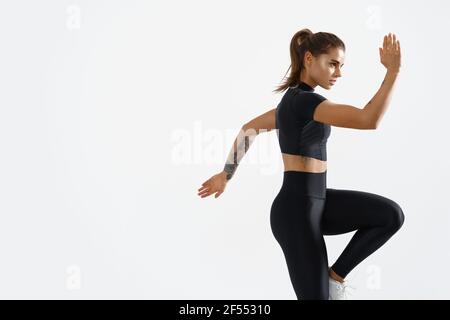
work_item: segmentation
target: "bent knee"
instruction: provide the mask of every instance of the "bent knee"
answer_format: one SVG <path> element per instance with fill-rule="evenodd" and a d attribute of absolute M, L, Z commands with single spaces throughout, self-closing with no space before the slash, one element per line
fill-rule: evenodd
<path fill-rule="evenodd" d="M 391 227 L 396 230 L 400 229 L 404 223 L 405 217 L 405 216 L 401 207 L 396 202 L 392 201 L 390 208 L 390 214 L 389 223 L 390 227 Z"/>

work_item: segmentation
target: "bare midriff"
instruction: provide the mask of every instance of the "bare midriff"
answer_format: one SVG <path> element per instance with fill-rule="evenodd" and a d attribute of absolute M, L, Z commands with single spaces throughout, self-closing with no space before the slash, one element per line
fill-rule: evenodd
<path fill-rule="evenodd" d="M 318 159 L 313 158 L 299 155 L 294 155 L 290 154 L 282 153 L 282 156 L 284 164 L 284 171 L 301 171 L 305 172 L 318 173 L 325 172 L 327 169 L 327 161 L 323 161 Z"/>

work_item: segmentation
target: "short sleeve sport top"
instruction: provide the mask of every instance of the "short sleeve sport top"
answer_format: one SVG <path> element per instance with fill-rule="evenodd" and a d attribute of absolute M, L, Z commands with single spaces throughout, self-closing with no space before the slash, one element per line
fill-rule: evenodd
<path fill-rule="evenodd" d="M 327 160 L 326 143 L 331 131 L 330 125 L 318 122 L 313 120 L 313 115 L 316 107 L 327 98 L 315 93 L 313 88 L 304 82 L 300 82 L 297 86 L 288 88 L 277 107 L 275 124 L 280 147 L 282 153 L 305 156 L 314 158 L 325 161 Z"/>

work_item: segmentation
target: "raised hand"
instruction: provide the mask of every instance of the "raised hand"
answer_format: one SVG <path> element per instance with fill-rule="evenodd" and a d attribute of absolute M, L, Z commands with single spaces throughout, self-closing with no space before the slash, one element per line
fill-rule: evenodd
<path fill-rule="evenodd" d="M 383 47 L 379 48 L 380 56 L 380 60 L 383 65 L 389 70 L 397 73 L 400 71 L 401 63 L 401 55 L 400 42 L 396 39 L 396 35 L 390 33 L 384 36 Z"/>

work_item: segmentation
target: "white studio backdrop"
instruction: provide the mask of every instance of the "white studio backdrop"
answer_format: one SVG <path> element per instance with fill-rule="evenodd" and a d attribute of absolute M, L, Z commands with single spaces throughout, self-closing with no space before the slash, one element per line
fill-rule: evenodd
<path fill-rule="evenodd" d="M 0 63 L 0 148 L 0 299 L 29 299 L 296 299 L 282 251 L 271 232 L 269 220 L 270 207 L 281 186 L 283 173 L 281 156 L 275 131 L 259 135 L 221 197 L 198 198 L 197 189 L 208 178 L 221 170 L 239 128 L 248 120 L 276 106 L 283 95 L 274 93 L 290 65 L 289 44 L 294 33 L 303 28 L 334 33 L 347 44 L 343 75 L 331 91 L 316 87 L 316 91 L 333 101 L 362 107 L 375 95 L 386 70 L 380 63 L 378 50 L 386 33 L 394 32 L 402 45 L 402 68 L 392 100 L 378 130 L 366 131 L 333 127 L 328 143 L 328 188 L 361 190 L 387 196 L 401 205 L 406 216 L 405 225 L 386 244 L 356 267 L 347 277 L 356 288 L 353 299 L 449 299 L 450 229 L 448 187 L 448 93 L 450 65 L 447 59 L 450 4 L 446 1 L 229 1 L 140 1 L 134 0 L 2 1 L 0 7 L 1 58 Z M 330 263 L 336 259 L 354 233 L 325 237 Z"/>

